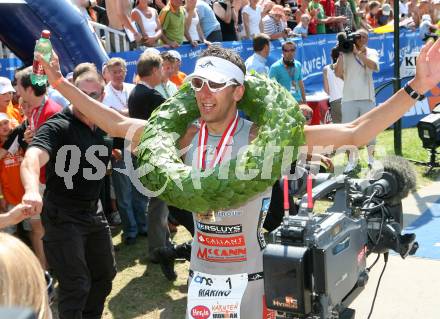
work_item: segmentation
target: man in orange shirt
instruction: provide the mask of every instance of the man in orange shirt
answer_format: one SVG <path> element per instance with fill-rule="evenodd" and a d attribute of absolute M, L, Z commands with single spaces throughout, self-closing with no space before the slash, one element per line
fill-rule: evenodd
<path fill-rule="evenodd" d="M 168 52 L 175 60 L 173 65 L 174 69 L 174 72 L 169 79 L 172 82 L 179 88 L 183 83 L 187 75 L 184 73 L 180 71 L 181 61 L 182 60 L 181 56 L 179 52 L 175 50 L 169 50 Z"/>
<path fill-rule="evenodd" d="M 14 124 L 19 124 L 23 120 L 18 109 L 14 108 L 12 104 L 12 95 L 15 91 L 9 79 L 5 77 L 0 77 L 0 113 L 6 113 L 9 117 L 17 122 Z"/>

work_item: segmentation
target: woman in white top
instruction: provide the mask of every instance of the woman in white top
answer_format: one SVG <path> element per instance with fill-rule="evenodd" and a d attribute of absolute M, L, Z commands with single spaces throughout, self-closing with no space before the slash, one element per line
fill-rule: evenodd
<path fill-rule="evenodd" d="M 185 28 L 184 35 L 187 40 L 193 47 L 197 47 L 199 43 L 204 43 L 208 45 L 211 43 L 205 39 L 203 32 L 201 28 L 200 22 L 196 7 L 197 0 L 187 0 L 185 4 Z"/>
<path fill-rule="evenodd" d="M 156 46 L 158 41 L 162 34 L 162 30 L 161 25 L 159 21 L 157 12 L 155 9 L 148 6 L 148 0 L 136 0 L 136 7 L 132 10 L 131 15 L 132 20 L 139 26 L 140 31 L 142 35 L 142 44 L 148 46 Z"/>
<path fill-rule="evenodd" d="M 263 33 L 262 10 L 261 6 L 257 5 L 258 0 L 250 0 L 248 5 L 244 6 L 242 12 L 242 16 L 244 29 L 245 33 L 245 38 L 252 39 L 254 35 L 259 33 Z"/>
<path fill-rule="evenodd" d="M 339 55 L 339 51 L 334 47 L 331 52 L 331 55 L 333 63 L 325 66 L 323 70 L 323 76 L 324 90 L 329 96 L 330 109 L 333 123 L 341 123 L 342 118 L 341 109 L 341 101 L 344 83 L 342 79 L 336 76 L 334 71 L 335 65 Z"/>

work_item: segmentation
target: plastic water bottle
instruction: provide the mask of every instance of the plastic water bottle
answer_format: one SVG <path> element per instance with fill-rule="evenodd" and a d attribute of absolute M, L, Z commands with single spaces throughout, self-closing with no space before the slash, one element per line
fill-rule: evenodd
<path fill-rule="evenodd" d="M 50 41 L 50 37 L 51 33 L 47 30 L 43 30 L 40 38 L 37 42 L 35 47 L 34 54 L 38 52 L 43 56 L 46 61 L 50 61 L 52 52 L 52 45 Z M 33 65 L 33 70 L 31 76 L 31 81 L 33 85 L 44 86 L 47 82 L 47 76 L 44 71 L 42 64 L 34 58 Z"/>

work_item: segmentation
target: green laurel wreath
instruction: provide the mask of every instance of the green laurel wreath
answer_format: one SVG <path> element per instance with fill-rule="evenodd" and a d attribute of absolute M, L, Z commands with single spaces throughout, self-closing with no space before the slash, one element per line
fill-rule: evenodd
<path fill-rule="evenodd" d="M 268 188 L 280 177 L 282 169 L 288 167 L 290 163 L 282 163 L 283 151 L 288 146 L 294 150 L 291 158 L 296 158 L 299 146 L 304 145 L 304 135 L 303 126 L 305 121 L 297 103 L 290 93 L 276 82 L 258 74 L 254 74 L 246 77 L 245 84 L 245 93 L 238 105 L 260 129 L 258 135 L 253 141 L 244 155 L 217 166 L 209 176 L 200 176 L 200 187 L 194 187 L 194 177 L 203 174 L 198 170 L 182 163 L 176 141 L 178 137 L 183 136 L 189 125 L 200 116 L 193 90 L 188 84 L 184 84 L 176 94 L 165 102 L 157 109 L 153 113 L 147 124 L 138 147 L 138 163 L 140 167 L 147 164 L 150 172 L 140 177 L 142 184 L 151 191 L 162 191 L 159 197 L 171 205 L 194 212 L 199 212 L 237 207 Z M 265 158 L 262 153 L 257 156 L 255 150 L 260 147 L 264 150 L 265 146 L 270 144 L 281 147 L 280 152 L 273 154 L 273 163 L 270 178 L 260 176 Z M 256 169 L 260 172 L 256 177 L 250 180 L 239 180 L 235 173 L 237 169 L 246 172 Z M 219 179 L 219 171 L 229 169 L 227 179 Z"/>

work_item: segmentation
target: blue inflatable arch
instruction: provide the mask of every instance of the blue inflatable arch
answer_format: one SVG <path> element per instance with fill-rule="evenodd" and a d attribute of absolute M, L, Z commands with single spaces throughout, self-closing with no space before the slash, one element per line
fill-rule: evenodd
<path fill-rule="evenodd" d="M 63 74 L 69 72 L 78 64 L 84 62 L 93 62 L 100 69 L 102 65 L 108 58 L 107 54 L 98 42 L 87 21 L 71 3 L 69 0 L 0 0 L 0 41 L 4 43 L 14 54 L 22 60 L 25 65 L 32 65 L 35 42 L 40 36 L 42 30 L 47 29 L 51 31 L 52 35 L 51 39 L 53 46 L 59 57 Z"/>

